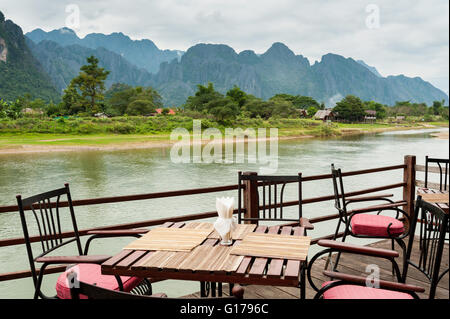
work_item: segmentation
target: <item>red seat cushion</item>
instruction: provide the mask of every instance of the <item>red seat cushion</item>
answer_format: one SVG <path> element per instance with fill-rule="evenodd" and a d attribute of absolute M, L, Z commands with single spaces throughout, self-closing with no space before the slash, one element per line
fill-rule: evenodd
<path fill-rule="evenodd" d="M 57 297 L 61 299 L 71 299 L 69 280 L 67 278 L 67 274 L 72 271 L 76 271 L 78 280 L 89 284 L 95 284 L 100 287 L 112 290 L 119 290 L 118 282 L 114 276 L 106 275 L 101 274 L 101 266 L 96 264 L 79 264 L 67 270 L 59 276 L 56 285 Z M 124 291 L 129 292 L 138 285 L 142 280 L 142 278 L 121 276 L 121 278 L 123 285 Z M 81 299 L 86 299 L 86 296 L 79 295 Z"/>
<path fill-rule="evenodd" d="M 401 292 L 388 290 L 369 287 L 354 285 L 342 285 L 331 288 L 324 292 L 323 297 L 325 299 L 414 299 L 411 295 Z M 323 283 L 322 288 L 332 282 L 331 281 Z"/>
<path fill-rule="evenodd" d="M 389 237 L 389 234 L 396 236 L 401 235 L 404 231 L 404 224 L 400 221 L 392 217 L 379 215 L 367 214 L 357 214 L 352 217 L 351 221 L 352 233 L 358 235 L 363 235 L 381 237 Z M 388 227 L 392 222 L 392 224 L 389 228 L 389 233 L 388 232 Z"/>

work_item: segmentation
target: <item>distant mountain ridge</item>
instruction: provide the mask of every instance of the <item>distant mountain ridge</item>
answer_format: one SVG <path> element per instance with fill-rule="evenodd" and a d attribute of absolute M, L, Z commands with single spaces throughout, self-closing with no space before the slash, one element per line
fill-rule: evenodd
<path fill-rule="evenodd" d="M 65 89 L 73 78 L 78 75 L 80 71 L 80 67 L 86 64 L 86 58 L 93 55 L 99 59 L 99 65 L 107 70 L 111 71 L 106 81 L 106 87 L 110 87 L 113 83 L 123 83 L 134 86 L 150 86 L 154 85 L 151 74 L 144 69 L 139 68 L 129 62 L 121 56 L 111 51 L 102 48 L 93 49 L 74 44 L 62 46 L 52 41 L 44 40 L 36 44 L 28 39 L 27 43 L 34 55 L 40 62 L 50 77 L 55 88 L 62 94 Z"/>
<path fill-rule="evenodd" d="M 372 100 L 391 105 L 398 101 L 424 102 L 430 105 L 434 100 L 445 100 L 448 104 L 448 97 L 445 93 L 418 77 L 412 78 L 401 75 L 384 77 L 373 67 L 360 60 L 356 60 L 331 53 L 324 55 L 320 60 L 311 65 L 306 57 L 297 55 L 282 43 L 275 43 L 265 52 L 259 55 L 249 49 L 238 53 L 231 47 L 221 44 L 198 44 L 190 48 L 185 52 L 174 50 L 161 50 L 150 40 L 132 40 L 122 33 L 113 33 L 109 35 L 94 33 L 80 39 L 72 29 L 64 28 L 48 32 L 38 29 L 27 34 L 27 43 L 38 62 L 35 60 L 36 67 L 46 71 L 57 90 L 61 92 L 78 72 L 80 67 L 90 54 L 98 57 L 101 65 L 111 72 L 107 84 L 108 88 L 112 83 L 120 82 L 131 85 L 152 86 L 161 93 L 165 106 L 183 105 L 187 97 L 195 93 L 197 85 L 212 82 L 218 90 L 224 93 L 235 85 L 247 92 L 261 98 L 266 99 L 278 93 L 298 94 L 312 97 L 331 106 L 348 94 L 356 95 L 365 100 Z M 0 41 L 0 60 L 5 47 Z"/>
<path fill-rule="evenodd" d="M 230 46 L 211 44 L 198 44 L 188 49 L 179 62 L 163 63 L 160 70 L 156 76 L 156 85 L 167 104 L 182 104 L 183 99 L 194 92 L 197 84 L 205 84 L 212 81 L 220 92 L 224 92 L 234 85 L 253 95 L 266 99 L 278 93 L 298 94 L 310 96 L 331 106 L 346 95 L 353 94 L 364 100 L 374 100 L 385 104 L 392 105 L 397 101 L 410 100 L 414 102 L 423 102 L 430 104 L 436 100 L 449 100 L 445 93 L 419 78 L 409 78 L 402 75 L 398 76 L 390 76 L 385 78 L 378 75 L 369 66 L 361 64 L 353 59 L 330 53 L 323 56 L 320 62 L 310 65 L 309 60 L 301 55 L 296 55 L 285 45 L 281 43 L 274 43 L 266 52 L 258 56 L 252 51 L 244 51 L 238 54 Z M 173 92 L 177 92 L 177 97 L 173 96 Z"/>
<path fill-rule="evenodd" d="M 377 76 L 379 77 L 383 77 L 378 71 L 375 67 L 367 65 L 363 60 L 359 60 L 355 61 L 357 62 L 368 69 Z"/>
<path fill-rule="evenodd" d="M 26 34 L 27 37 L 37 44 L 45 40 L 52 41 L 62 46 L 77 45 L 93 49 L 97 49 L 102 47 L 108 50 L 120 55 L 136 66 L 145 69 L 150 73 L 154 73 L 158 72 L 161 63 L 175 59 L 179 59 L 184 52 L 176 50 L 160 50 L 152 41 L 147 39 L 141 40 L 132 40 L 127 36 L 120 32 L 107 35 L 99 33 L 92 33 L 87 35 L 83 38 L 79 38 L 73 30 L 68 28 L 62 28 L 60 29 L 46 32 L 41 29 L 36 29 Z"/>

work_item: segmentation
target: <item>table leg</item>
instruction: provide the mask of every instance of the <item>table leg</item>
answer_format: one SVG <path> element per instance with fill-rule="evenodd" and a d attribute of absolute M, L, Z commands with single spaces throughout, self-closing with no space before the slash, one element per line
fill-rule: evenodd
<path fill-rule="evenodd" d="M 306 299 L 306 290 L 305 269 L 306 268 L 303 264 L 302 266 L 301 272 L 300 285 L 300 299 L 302 300 Z"/>
<path fill-rule="evenodd" d="M 215 282 L 211 282 L 210 285 L 211 289 L 210 287 L 211 293 L 211 297 L 216 297 L 216 284 Z"/>
<path fill-rule="evenodd" d="M 206 297 L 206 291 L 205 282 L 200 282 L 200 295 L 202 298 Z"/>

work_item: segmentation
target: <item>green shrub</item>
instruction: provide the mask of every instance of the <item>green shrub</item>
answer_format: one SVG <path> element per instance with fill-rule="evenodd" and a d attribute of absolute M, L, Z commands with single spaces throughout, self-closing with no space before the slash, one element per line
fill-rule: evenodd
<path fill-rule="evenodd" d="M 112 126 L 108 126 L 107 131 L 108 132 L 116 134 L 128 134 L 135 133 L 136 130 L 134 125 L 127 123 L 117 123 Z"/>

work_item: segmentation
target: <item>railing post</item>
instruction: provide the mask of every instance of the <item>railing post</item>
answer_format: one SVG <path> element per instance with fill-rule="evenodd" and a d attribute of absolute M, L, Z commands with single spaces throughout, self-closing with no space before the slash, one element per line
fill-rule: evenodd
<path fill-rule="evenodd" d="M 244 180 L 243 183 L 245 187 L 244 189 L 243 204 L 245 211 L 245 218 L 257 218 L 259 213 L 258 189 L 257 182 L 258 181 Z M 257 175 L 257 172 L 244 172 L 243 175 Z M 254 221 L 246 221 L 245 223 L 249 224 L 258 222 Z"/>
<path fill-rule="evenodd" d="M 404 158 L 404 163 L 406 167 L 403 174 L 403 180 L 406 184 L 403 188 L 403 200 L 407 202 L 403 209 L 404 209 L 406 213 L 410 216 L 410 220 L 407 223 L 407 227 L 409 227 L 409 223 L 418 216 L 414 216 L 414 205 L 415 197 L 416 191 L 415 193 L 416 171 L 416 156 L 410 155 L 406 155 Z"/>

